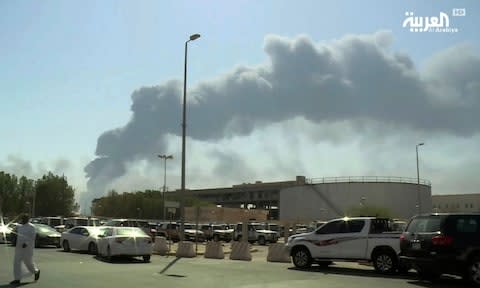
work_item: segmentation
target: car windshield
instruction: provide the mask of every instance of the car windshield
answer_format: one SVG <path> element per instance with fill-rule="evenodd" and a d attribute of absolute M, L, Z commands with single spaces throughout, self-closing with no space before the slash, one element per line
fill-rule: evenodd
<path fill-rule="evenodd" d="M 427 233 L 431 233 L 440 231 L 441 227 L 441 224 L 444 218 L 445 217 L 435 216 L 429 216 L 427 217 L 419 217 L 412 219 L 408 226 L 406 231 L 409 232 L 416 233 L 420 233 L 424 232 Z"/>
<path fill-rule="evenodd" d="M 196 226 L 192 224 L 184 224 L 184 229 L 195 229 Z"/>

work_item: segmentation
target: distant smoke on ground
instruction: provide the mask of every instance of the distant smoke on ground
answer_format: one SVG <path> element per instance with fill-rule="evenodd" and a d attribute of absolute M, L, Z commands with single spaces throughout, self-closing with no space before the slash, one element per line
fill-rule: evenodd
<path fill-rule="evenodd" d="M 379 134 L 392 129 L 470 137 L 480 130 L 480 59 L 470 46 L 460 45 L 444 50 L 428 59 L 422 70 L 417 69 L 409 56 L 391 50 L 392 36 L 390 32 L 381 31 L 370 35 L 348 35 L 338 40 L 320 44 L 305 36 L 290 39 L 272 35 L 265 38 L 264 48 L 268 61 L 255 67 L 240 66 L 215 79 L 201 82 L 189 91 L 187 128 L 190 140 L 212 143 L 250 135 L 257 129 L 294 119 L 300 119 L 323 126 L 347 124 L 352 130 L 360 130 L 377 125 Z M 168 139 L 181 135 L 181 105 L 182 81 L 169 81 L 157 86 L 140 88 L 132 94 L 132 117 L 125 126 L 104 132 L 98 139 L 96 151 L 97 157 L 85 167 L 88 179 L 85 203 L 96 197 L 103 196 L 112 183 L 127 173 L 129 163 L 159 161 L 154 155 L 170 150 Z M 239 155 L 219 151 L 215 159 L 220 162 L 213 171 L 228 171 L 232 175 L 248 168 Z M 320 141 L 330 141 L 344 143 L 349 140 L 335 129 L 330 136 L 323 134 Z M 157 175 L 157 183 L 161 183 L 160 169 Z M 308 133 L 306 130 L 294 133 Z"/>

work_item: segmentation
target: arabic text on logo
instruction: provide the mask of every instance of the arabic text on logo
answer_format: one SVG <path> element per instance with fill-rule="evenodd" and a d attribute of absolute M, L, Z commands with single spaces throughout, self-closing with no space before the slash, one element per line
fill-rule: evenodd
<path fill-rule="evenodd" d="M 403 27 L 408 29 L 412 32 L 438 32 L 455 33 L 459 31 L 457 27 L 450 27 L 450 19 L 447 13 L 440 12 L 438 17 L 428 17 L 414 16 L 414 12 L 406 12 L 405 14 L 406 18 L 403 22 Z M 461 9 L 454 9 L 451 14 L 457 13 L 458 16 L 463 12 L 465 16 L 465 11 L 456 11 Z"/>

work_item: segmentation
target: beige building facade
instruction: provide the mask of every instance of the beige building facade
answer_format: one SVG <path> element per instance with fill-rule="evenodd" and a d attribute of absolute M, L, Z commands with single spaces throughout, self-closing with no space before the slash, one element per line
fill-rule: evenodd
<path fill-rule="evenodd" d="M 459 213 L 464 212 L 471 213 L 475 212 L 480 213 L 480 193 L 475 194 L 463 194 L 441 195 L 432 195 L 432 212 L 437 213 L 443 213 L 447 212 L 452 213 L 458 212 Z"/>

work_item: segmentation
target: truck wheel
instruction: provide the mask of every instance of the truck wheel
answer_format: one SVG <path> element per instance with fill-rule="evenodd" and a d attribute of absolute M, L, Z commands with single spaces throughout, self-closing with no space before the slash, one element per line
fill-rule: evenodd
<path fill-rule="evenodd" d="M 295 249 L 294 249 L 291 256 L 292 256 L 293 264 L 298 268 L 303 269 L 308 268 L 310 267 L 312 263 L 312 259 L 310 253 L 308 249 L 304 247 L 299 247 Z"/>
<path fill-rule="evenodd" d="M 258 241 L 259 245 L 266 245 L 266 242 L 265 237 L 261 236 L 258 238 Z"/>
<path fill-rule="evenodd" d="M 392 251 L 386 250 L 381 250 L 379 251 L 374 253 L 373 258 L 373 262 L 375 270 L 379 273 L 385 274 L 389 274 L 395 272 L 397 268 L 397 259 L 396 255 Z"/>
<path fill-rule="evenodd" d="M 468 275 L 468 280 L 472 283 L 474 287 L 480 287 L 480 256 L 475 256 L 469 264 L 468 267 L 468 272 L 467 277 Z"/>

